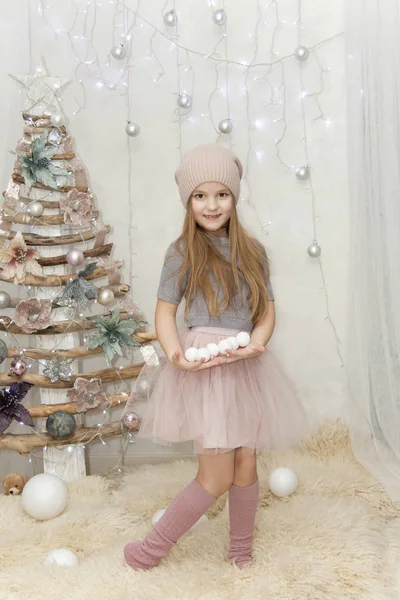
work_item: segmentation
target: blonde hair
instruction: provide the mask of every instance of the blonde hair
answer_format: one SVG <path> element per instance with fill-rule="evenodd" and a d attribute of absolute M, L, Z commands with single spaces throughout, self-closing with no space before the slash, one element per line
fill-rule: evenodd
<path fill-rule="evenodd" d="M 251 311 L 251 319 L 255 323 L 268 313 L 268 295 L 265 278 L 263 259 L 268 260 L 263 246 L 257 241 L 250 237 L 239 221 L 235 205 L 233 202 L 231 217 L 228 222 L 227 229 L 231 253 L 230 262 L 218 250 L 213 243 L 213 235 L 203 229 L 196 223 L 192 210 L 192 204 L 189 200 L 182 232 L 176 243 L 176 248 L 183 256 L 183 261 L 179 276 L 179 285 L 183 285 L 184 278 L 188 276 L 185 294 L 186 302 L 186 315 L 188 316 L 191 303 L 199 291 L 203 293 L 210 314 L 217 318 L 228 306 L 237 292 L 241 293 L 240 275 L 245 279 L 249 289 L 248 300 Z M 212 281 L 217 282 L 213 288 Z M 221 290 L 222 298 L 218 300 Z"/>

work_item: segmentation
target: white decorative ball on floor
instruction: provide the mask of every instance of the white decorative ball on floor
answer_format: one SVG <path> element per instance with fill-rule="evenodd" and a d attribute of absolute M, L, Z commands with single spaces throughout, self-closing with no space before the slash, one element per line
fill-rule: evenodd
<path fill-rule="evenodd" d="M 244 347 L 248 345 L 249 344 L 251 340 L 250 336 L 248 332 L 243 331 L 236 335 L 236 337 L 240 347 Z"/>
<path fill-rule="evenodd" d="M 192 526 L 190 530 L 192 531 L 196 531 L 197 530 L 209 521 L 208 517 L 206 515 L 202 515 L 198 521 Z M 166 509 L 161 509 L 155 513 L 152 519 L 153 526 L 154 525 L 160 520 L 160 519 L 163 515 L 165 513 Z"/>
<path fill-rule="evenodd" d="M 295 472 L 289 468 L 281 467 L 276 469 L 270 474 L 269 481 L 269 487 L 271 491 L 275 496 L 280 497 L 284 497 L 292 495 L 296 491 L 298 484 L 298 478 Z"/>
<path fill-rule="evenodd" d="M 232 350 L 233 348 L 232 344 L 228 339 L 224 339 L 219 342 L 218 346 L 220 353 L 225 355 L 227 350 Z"/>
<path fill-rule="evenodd" d="M 38 520 L 46 520 L 54 518 L 61 514 L 65 509 L 68 503 L 68 490 L 66 484 L 57 476 L 50 474 L 39 474 L 29 479 L 23 490 L 21 499 L 22 507 L 28 515 Z"/>
<path fill-rule="evenodd" d="M 212 358 L 213 357 L 214 358 L 219 355 L 219 348 L 217 344 L 213 343 L 209 343 L 206 347 L 209 351 Z"/>
<path fill-rule="evenodd" d="M 238 337 L 232 336 L 227 338 L 230 343 L 232 344 L 232 348 L 233 350 L 237 350 L 239 347 L 239 342 L 237 338 Z"/>
<path fill-rule="evenodd" d="M 204 347 L 202 348 L 200 348 L 197 353 L 197 360 L 202 360 L 200 359 L 204 358 L 206 363 L 207 362 L 210 360 L 211 356 L 211 354 L 208 348 Z"/>
<path fill-rule="evenodd" d="M 193 347 L 189 347 L 185 352 L 185 357 L 188 362 L 195 362 L 199 359 L 197 357 L 198 355 L 198 349 Z"/>
<path fill-rule="evenodd" d="M 55 565 L 60 566 L 65 566 L 70 567 L 77 566 L 79 562 L 76 554 L 72 551 L 68 549 L 64 548 L 60 548 L 51 551 L 47 554 L 44 560 L 43 565 L 47 567 Z"/>

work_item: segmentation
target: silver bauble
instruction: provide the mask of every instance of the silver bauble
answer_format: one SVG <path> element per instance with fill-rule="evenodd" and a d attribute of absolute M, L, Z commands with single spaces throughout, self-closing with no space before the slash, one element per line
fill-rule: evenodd
<path fill-rule="evenodd" d="M 123 427 L 129 431 L 135 430 L 139 429 L 138 428 L 140 420 L 138 414 L 133 411 L 131 411 L 124 414 L 121 419 L 121 423 Z"/>
<path fill-rule="evenodd" d="M 315 241 L 307 248 L 307 252 L 310 257 L 314 258 L 318 258 L 321 254 L 321 248 L 317 242 Z"/>
<path fill-rule="evenodd" d="M 10 295 L 6 292 L 4 291 L 0 291 L 0 309 L 5 309 L 10 307 L 11 305 L 11 299 Z"/>
<path fill-rule="evenodd" d="M 212 17 L 215 24 L 221 26 L 226 24 L 227 20 L 227 16 L 224 10 L 223 9 L 219 9 L 214 12 Z"/>
<path fill-rule="evenodd" d="M 84 256 L 83 252 L 79 249 L 72 249 L 67 252 L 66 256 L 66 260 L 69 265 L 74 266 L 78 266 L 82 264 L 84 260 Z"/>
<path fill-rule="evenodd" d="M 294 53 L 295 58 L 300 61 L 306 61 L 309 57 L 309 50 L 307 47 L 299 45 L 295 50 Z"/>
<path fill-rule="evenodd" d="M 139 135 L 140 131 L 140 126 L 136 123 L 132 122 L 128 122 L 125 130 L 128 136 L 133 137 L 135 137 Z"/>
<path fill-rule="evenodd" d="M 37 201 L 35 201 L 28 204 L 27 208 L 27 212 L 30 216 L 35 217 L 39 217 L 43 214 L 44 208 L 42 203 Z"/>
<path fill-rule="evenodd" d="M 111 53 L 114 58 L 118 60 L 122 60 L 126 55 L 126 51 L 125 47 L 121 44 L 117 44 L 112 48 Z"/>
<path fill-rule="evenodd" d="M 99 290 L 97 299 L 100 304 L 106 306 L 113 302 L 114 298 L 114 294 L 112 290 L 110 288 L 104 287 Z"/>
<path fill-rule="evenodd" d="M 303 181 L 307 180 L 309 178 L 310 170 L 308 165 L 301 165 L 303 166 L 299 166 L 296 170 L 296 176 L 298 180 Z"/>
<path fill-rule="evenodd" d="M 180 93 L 178 97 L 177 103 L 180 108 L 185 109 L 190 109 L 190 108 L 192 104 L 192 99 L 190 95 L 186 93 Z"/>
<path fill-rule="evenodd" d="M 218 130 L 223 134 L 229 134 L 232 132 L 233 128 L 233 122 L 229 119 L 223 119 L 218 125 Z"/>
<path fill-rule="evenodd" d="M 135 386 L 135 394 L 141 397 L 147 397 L 147 396 L 153 389 L 154 385 L 151 379 L 146 378 L 142 377 L 137 382 Z"/>
<path fill-rule="evenodd" d="M 56 112 L 52 113 L 50 118 L 51 124 L 55 127 L 61 127 L 64 123 L 64 119 L 63 115 L 59 112 Z"/>
<path fill-rule="evenodd" d="M 3 340 L 0 339 L 0 364 L 3 363 L 6 358 L 8 353 L 6 344 L 5 344 Z"/>
<path fill-rule="evenodd" d="M 164 22 L 165 25 L 169 27 L 174 27 L 177 23 L 177 15 L 175 11 L 171 10 L 165 14 L 163 18 Z"/>

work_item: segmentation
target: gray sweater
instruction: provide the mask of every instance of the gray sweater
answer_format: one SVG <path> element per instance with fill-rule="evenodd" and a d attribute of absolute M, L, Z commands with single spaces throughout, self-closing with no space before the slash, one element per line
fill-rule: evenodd
<path fill-rule="evenodd" d="M 218 319 L 210 315 L 203 294 L 199 292 L 191 305 L 189 315 L 185 321 L 186 327 L 199 326 L 205 326 L 235 329 L 251 332 L 254 325 L 251 319 L 251 312 L 247 298 L 249 291 L 248 285 L 239 272 L 242 288 L 242 302 L 237 292 L 231 302 Z M 172 242 L 166 253 L 158 290 L 157 297 L 168 302 L 179 305 L 184 295 L 187 282 L 187 276 L 183 281 L 182 286 L 179 286 L 180 269 L 183 262 L 183 256 L 176 248 L 176 242 Z M 215 237 L 215 244 L 222 255 L 230 261 L 229 239 L 225 237 Z M 263 255 L 263 261 L 267 291 L 269 300 L 274 300 L 273 292 L 269 277 L 269 269 L 267 260 Z"/>

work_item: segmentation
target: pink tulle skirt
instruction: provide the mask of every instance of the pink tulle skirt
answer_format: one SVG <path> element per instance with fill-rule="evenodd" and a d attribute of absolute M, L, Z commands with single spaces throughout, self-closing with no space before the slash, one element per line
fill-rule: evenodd
<path fill-rule="evenodd" d="M 170 445 L 180 442 L 193 441 L 194 452 L 198 454 L 224 452 L 241 447 L 246 451 L 283 449 L 297 444 L 310 430 L 308 419 L 301 403 L 271 352 L 267 350 L 260 356 L 195 372 L 177 370 L 166 361 L 157 368 L 156 383 L 143 418 L 138 437 L 151 439 L 157 444 Z M 192 346 L 200 348 L 211 342 L 217 343 L 227 337 L 238 334 L 238 330 L 209 327 L 194 327 L 185 331 L 180 335 L 183 351 Z"/>

